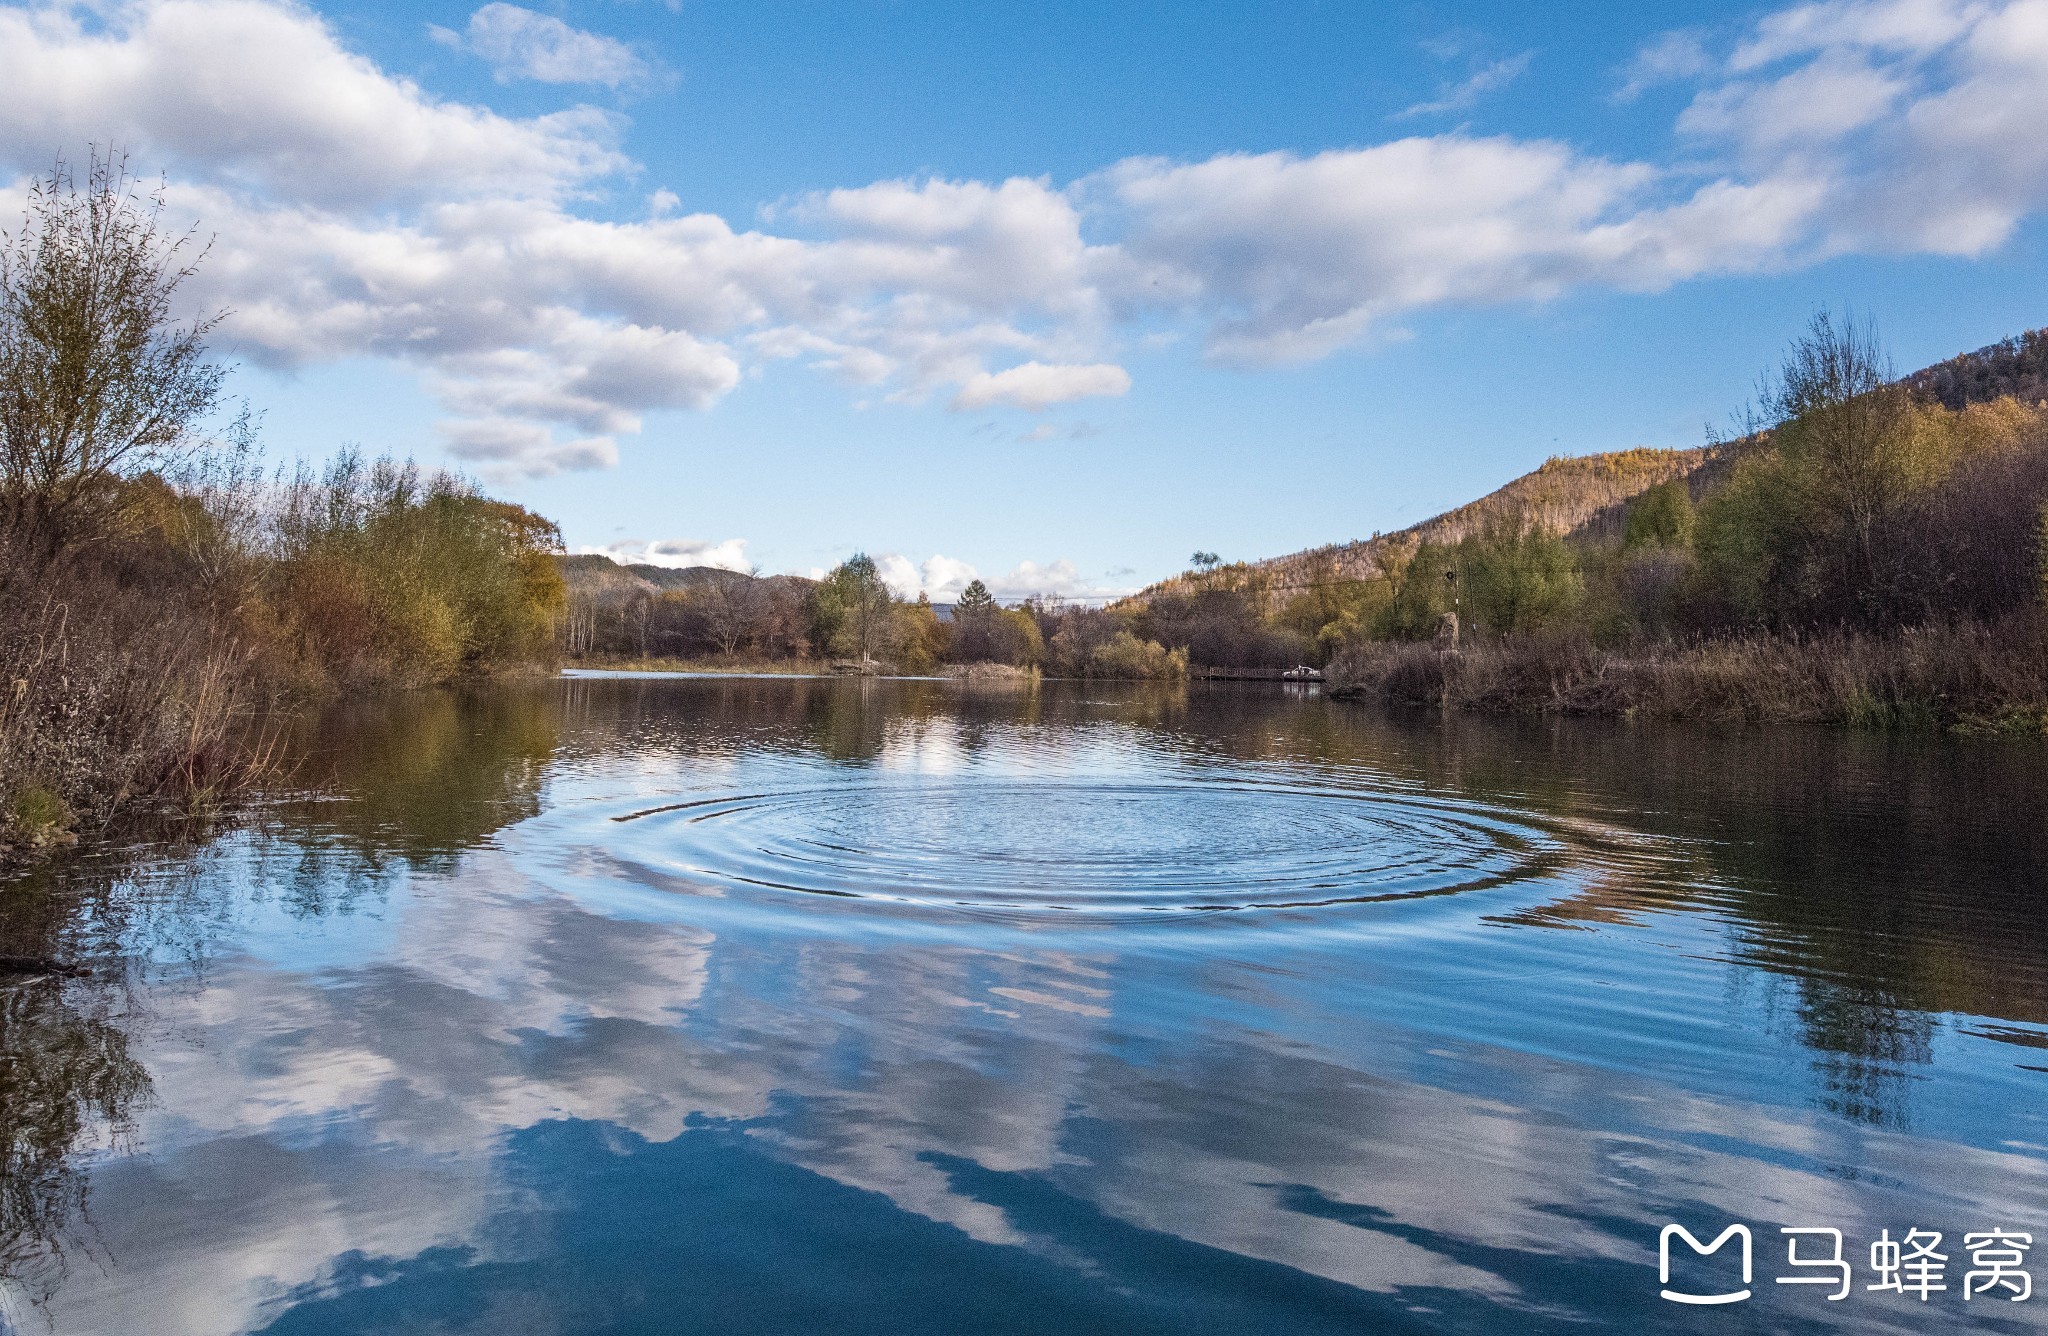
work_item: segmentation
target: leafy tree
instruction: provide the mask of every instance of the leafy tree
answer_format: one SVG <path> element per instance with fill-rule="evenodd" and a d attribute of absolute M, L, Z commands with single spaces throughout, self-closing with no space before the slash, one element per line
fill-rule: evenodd
<path fill-rule="evenodd" d="M 1394 594 L 1373 622 L 1374 635 L 1382 639 L 1425 640 L 1434 636 L 1443 613 L 1453 609 L 1454 585 L 1445 576 L 1453 571 L 1456 556 L 1450 546 L 1424 541 L 1404 558 L 1392 557 L 1387 561 Z"/>
<path fill-rule="evenodd" d="M 463 481 L 387 458 L 369 462 L 352 450 L 343 452 L 318 478 L 304 470 L 285 487 L 276 535 L 277 566 L 270 579 L 279 616 L 298 638 L 304 662 L 347 679 L 385 678 L 425 684 L 545 655 L 567 595 L 553 556 L 561 547 L 554 524 L 516 505 L 490 500 Z"/>
<path fill-rule="evenodd" d="M 1674 479 L 1649 488 L 1628 505 L 1625 521 L 1623 547 L 1626 552 L 1648 547 L 1665 548 L 1683 548 L 1690 545 L 1696 518 L 1685 481 Z"/>
<path fill-rule="evenodd" d="M 1741 461 L 1730 480 L 1699 509 L 1695 533 L 1699 584 L 1697 595 L 1712 620 L 1742 625 L 1762 625 L 1785 615 L 1796 583 L 1783 577 L 1795 557 L 1799 530 L 1798 508 L 1791 496 L 1784 461 L 1768 453 Z"/>
<path fill-rule="evenodd" d="M 2040 600 L 2043 605 L 2048 605 L 2048 505 L 2044 505 L 2040 512 L 2038 547 L 2038 562 L 2040 581 Z"/>
<path fill-rule="evenodd" d="M 1094 648 L 1086 666 L 1087 675 L 1094 677 L 1145 680 L 1150 679 L 1179 679 L 1187 676 L 1188 655 L 1184 650 L 1169 651 L 1154 641 L 1141 640 L 1127 630 L 1119 630 L 1107 641 Z"/>
<path fill-rule="evenodd" d="M 857 553 L 828 574 L 814 593 L 814 606 L 825 643 L 865 663 L 888 647 L 895 599 L 873 560 L 863 553 Z"/>
<path fill-rule="evenodd" d="M 1391 583 L 1384 578 L 1360 579 L 1343 577 L 1333 557 L 1323 552 L 1311 558 L 1303 569 L 1302 589 L 1280 607 L 1275 619 L 1278 625 L 1294 631 L 1312 646 L 1312 661 L 1324 663 L 1344 644 L 1363 638 L 1394 597 Z"/>
<path fill-rule="evenodd" d="M 1578 564 L 1564 539 L 1544 528 L 1500 523 L 1462 541 L 1458 549 L 1458 568 L 1464 584 L 1463 602 L 1477 621 L 1498 636 L 1522 634 L 1561 622 L 1579 606 L 1584 590 Z"/>
<path fill-rule="evenodd" d="M 99 538 L 120 503 L 119 479 L 168 466 L 200 446 L 199 426 L 218 406 L 225 369 L 206 360 L 205 338 L 219 315 L 179 325 L 173 317 L 173 296 L 196 266 L 191 234 L 172 234 L 162 222 L 162 197 L 139 194 L 118 159 L 93 156 L 82 188 L 62 161 L 32 184 L 22 228 L 0 244 L 0 517 L 53 555 L 66 544 Z"/>
<path fill-rule="evenodd" d="M 929 673 L 945 660 L 949 642 L 948 627 L 939 621 L 928 595 L 921 592 L 915 603 L 897 604 L 892 638 L 896 646 L 902 671 L 913 674 Z"/>

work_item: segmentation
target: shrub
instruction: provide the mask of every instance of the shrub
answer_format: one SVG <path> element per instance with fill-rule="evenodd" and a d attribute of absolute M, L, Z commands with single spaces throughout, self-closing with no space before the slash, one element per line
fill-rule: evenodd
<path fill-rule="evenodd" d="M 550 556 L 560 543 L 554 525 L 518 507 L 484 497 L 464 481 L 389 459 L 366 463 L 358 452 L 347 451 L 316 477 L 303 470 L 286 486 L 271 588 L 309 674 L 318 680 L 425 684 L 512 667 L 547 656 L 567 595 Z"/>
<path fill-rule="evenodd" d="M 1093 649 L 1088 662 L 1088 675 L 1094 677 L 1151 680 L 1184 679 L 1188 671 L 1188 656 L 1184 650 L 1168 650 L 1156 642 L 1140 639 L 1127 630 L 1120 630 L 1109 640 Z"/>

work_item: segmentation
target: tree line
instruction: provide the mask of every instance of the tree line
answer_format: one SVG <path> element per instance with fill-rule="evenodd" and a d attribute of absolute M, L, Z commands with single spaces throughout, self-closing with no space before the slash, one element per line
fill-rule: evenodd
<path fill-rule="evenodd" d="M 717 665 L 790 663 L 917 675 L 988 664 L 1061 676 L 1163 679 L 1186 677 L 1189 658 L 1184 648 L 1168 649 L 1151 635 L 1152 624 L 1132 612 L 1083 607 L 1048 598 L 1032 598 L 1013 608 L 1000 605 L 980 580 L 971 581 L 944 617 L 926 594 L 907 600 L 890 589 L 872 558 L 857 552 L 818 581 L 703 570 L 685 588 L 660 590 L 635 579 L 571 583 L 563 647 L 572 656 L 600 662 L 667 660 Z"/>

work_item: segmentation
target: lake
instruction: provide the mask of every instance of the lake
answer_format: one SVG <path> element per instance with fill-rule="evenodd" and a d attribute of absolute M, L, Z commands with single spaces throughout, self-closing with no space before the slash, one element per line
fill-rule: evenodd
<path fill-rule="evenodd" d="M 2037 742 L 1395 715 L 1272 684 L 967 686 L 919 681 L 596 677 L 402 698 L 329 714 L 293 740 L 298 789 L 213 838 L 92 851 L 0 886 L 0 954 L 56 955 L 92 973 L 0 981 L 0 1260 L 8 1321 L 23 1333 L 1255 1332 L 2048 1330 L 2048 1293 L 2016 1302 L 2016 1278 L 1964 1295 L 1997 1230 L 2033 1236 L 2024 1272 L 2048 1269 L 2048 752 Z M 1918 1232 L 1922 1288 L 1882 1289 L 1871 1246 Z M 1675 1223 L 1704 1244 L 1739 1223 L 1753 1244 L 1753 1282 L 1739 1276 L 1739 1236 L 1708 1257 L 1664 1232 Z"/>

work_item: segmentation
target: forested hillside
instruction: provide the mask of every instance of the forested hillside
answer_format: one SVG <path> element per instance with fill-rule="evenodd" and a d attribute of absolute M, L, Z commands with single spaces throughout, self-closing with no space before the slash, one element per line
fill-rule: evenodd
<path fill-rule="evenodd" d="M 1954 409 L 2007 397 L 2040 407 L 2048 407 L 2048 329 L 2037 329 L 1918 371 L 1907 377 L 1905 383 L 1915 395 Z"/>
<path fill-rule="evenodd" d="M 1500 521 L 1536 525 L 1557 533 L 1568 532 L 1659 483 L 1691 473 L 1719 453 L 1713 446 L 1688 449 L 1639 448 L 1577 457 L 1558 456 L 1473 502 L 1392 533 L 1253 562 L 1281 585 L 1292 585 L 1333 572 L 1345 578 L 1363 579 L 1385 574 L 1390 554 L 1412 552 L 1419 543 L 1455 543 Z M 1172 589 L 1187 577 L 1177 577 L 1145 591 L 1143 596 Z"/>
<path fill-rule="evenodd" d="M 1738 457 L 1761 442 L 1747 440 L 1686 449 L 1639 448 L 1580 456 L 1557 456 L 1481 498 L 1398 531 L 1251 562 L 1277 587 L 1296 586 L 1334 574 L 1343 578 L 1369 578 L 1386 573 L 1389 558 L 1398 562 L 1422 543 L 1452 544 L 1502 521 L 1563 533 L 1618 537 L 1627 502 L 1671 478 L 1688 477 L 1690 499 L 1696 503 L 1731 475 Z M 2026 405 L 2048 407 L 2048 328 L 2030 331 L 1911 373 L 1899 382 L 1916 400 L 1955 409 L 2011 397 Z M 1186 588 L 1191 576 L 1182 574 L 1146 589 L 1139 598 Z"/>

